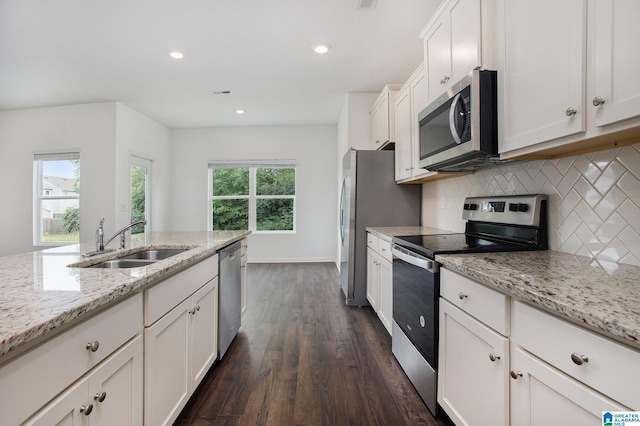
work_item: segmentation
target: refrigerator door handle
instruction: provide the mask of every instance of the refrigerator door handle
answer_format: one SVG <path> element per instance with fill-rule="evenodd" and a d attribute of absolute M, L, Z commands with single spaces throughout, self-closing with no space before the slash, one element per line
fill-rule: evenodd
<path fill-rule="evenodd" d="M 340 207 L 340 228 L 341 240 L 343 246 L 344 244 L 345 233 L 344 230 L 344 204 L 345 188 L 346 184 L 344 178 L 343 180 L 341 192 Z"/>

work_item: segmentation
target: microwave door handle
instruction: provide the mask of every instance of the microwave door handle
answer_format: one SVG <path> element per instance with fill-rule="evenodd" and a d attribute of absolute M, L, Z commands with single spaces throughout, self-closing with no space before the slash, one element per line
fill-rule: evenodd
<path fill-rule="evenodd" d="M 462 143 L 461 137 L 458 133 L 456 126 L 456 108 L 460 99 L 461 95 L 459 92 L 454 98 L 450 105 L 449 114 L 449 119 L 450 131 L 454 140 L 458 145 Z"/>

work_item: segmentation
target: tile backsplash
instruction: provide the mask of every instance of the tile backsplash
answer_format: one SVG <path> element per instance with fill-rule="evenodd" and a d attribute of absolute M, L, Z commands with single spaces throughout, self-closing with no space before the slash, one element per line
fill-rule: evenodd
<path fill-rule="evenodd" d="M 424 225 L 456 232 L 464 232 L 464 222 L 461 218 L 463 201 L 466 196 L 505 195 L 543 193 L 549 196 L 549 237 L 550 249 L 595 258 L 640 266 L 640 142 L 629 146 L 558 159 L 517 162 L 463 176 L 423 184 L 423 198 L 422 219 Z"/>

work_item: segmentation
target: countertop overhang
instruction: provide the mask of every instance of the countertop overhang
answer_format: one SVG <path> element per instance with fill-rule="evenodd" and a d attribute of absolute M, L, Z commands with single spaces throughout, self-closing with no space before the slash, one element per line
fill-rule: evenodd
<path fill-rule="evenodd" d="M 116 302 L 172 275 L 214 254 L 224 247 L 249 235 L 251 231 L 216 231 L 212 232 L 185 232 L 140 234 L 132 236 L 128 248 L 83 259 L 82 254 L 95 249 L 94 244 L 88 243 L 67 246 L 10 256 L 0 257 L 0 288 L 2 292 L 0 299 L 0 364 L 26 349 L 85 319 Z M 67 266 L 74 264 L 84 265 L 97 263 L 143 249 L 144 248 L 187 248 L 187 251 L 147 266 L 128 269 L 106 269 L 75 267 Z"/>

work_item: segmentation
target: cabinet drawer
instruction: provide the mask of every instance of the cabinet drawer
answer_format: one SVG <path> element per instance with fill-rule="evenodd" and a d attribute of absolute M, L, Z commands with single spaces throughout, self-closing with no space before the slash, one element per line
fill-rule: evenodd
<path fill-rule="evenodd" d="M 144 309 L 144 323 L 147 327 L 152 324 L 192 294 L 206 283 L 218 275 L 218 255 L 216 254 L 175 275 L 172 276 L 144 291 L 145 302 Z"/>
<path fill-rule="evenodd" d="M 640 382 L 640 352 L 631 348 L 520 302 L 515 302 L 513 308 L 512 341 L 553 366 L 611 398 L 635 410 L 640 409 L 640 394 L 637 387 Z M 586 357 L 579 366 L 580 359 L 572 360 L 577 357 Z"/>
<path fill-rule="evenodd" d="M 393 256 L 391 252 L 391 243 L 383 239 L 379 238 L 378 241 L 378 252 L 381 256 L 382 258 L 387 260 L 390 262 L 394 261 L 393 260 Z"/>
<path fill-rule="evenodd" d="M 142 295 L 138 294 L 90 318 L 4 365 L 0 370 L 0 389 L 12 389 L 12 392 L 3 392 L 0 402 L 0 424 L 16 424 L 23 421 L 55 396 L 137 334 L 142 331 Z M 100 342 L 95 353 L 87 348 L 87 343 Z"/>
<path fill-rule="evenodd" d="M 441 267 L 441 296 L 482 322 L 505 336 L 509 336 L 510 330 L 510 297 L 491 289 L 468 278 Z"/>
<path fill-rule="evenodd" d="M 374 251 L 378 252 L 379 238 L 371 233 L 367 233 L 367 246 L 374 250 Z"/>

